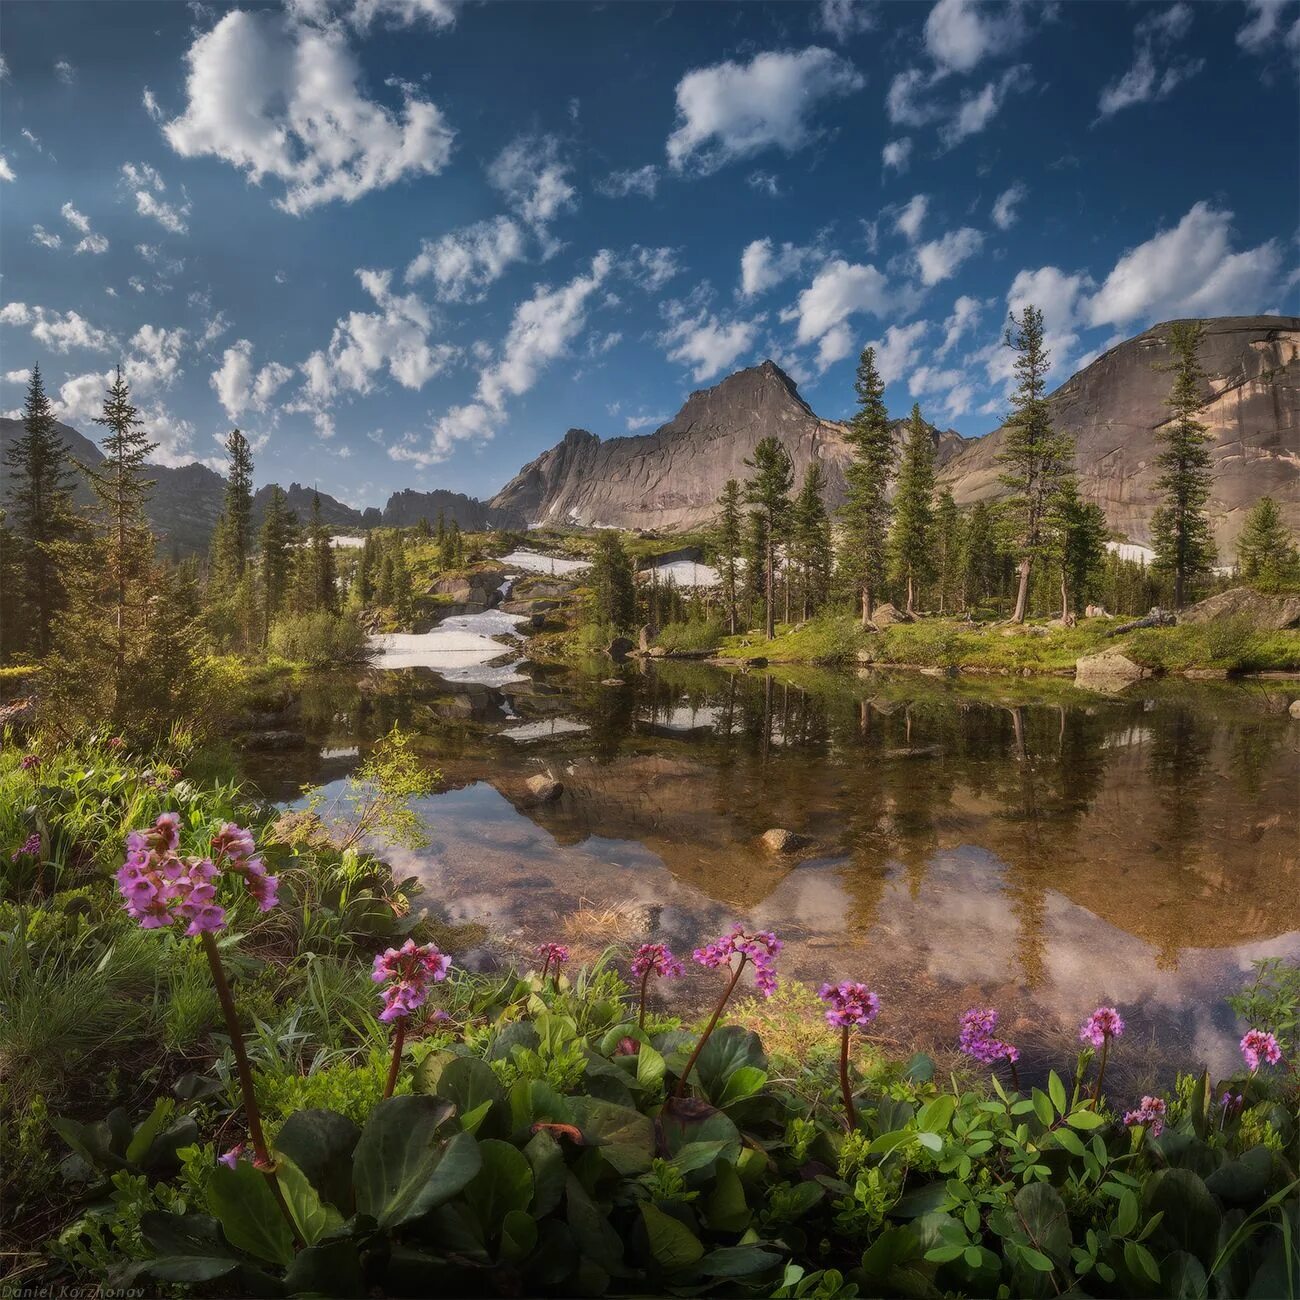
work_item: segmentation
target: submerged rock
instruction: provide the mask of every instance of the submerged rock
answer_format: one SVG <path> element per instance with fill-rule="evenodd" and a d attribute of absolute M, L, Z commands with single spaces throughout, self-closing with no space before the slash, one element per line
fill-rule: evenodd
<path fill-rule="evenodd" d="M 812 841 L 809 837 L 795 833 L 785 828 L 772 828 L 763 833 L 759 840 L 769 852 L 784 854 L 795 852 L 810 845 Z"/>
<path fill-rule="evenodd" d="M 607 653 L 616 663 L 626 660 L 635 648 L 635 644 L 628 637 L 618 636 L 611 640 L 607 648 Z"/>
<path fill-rule="evenodd" d="M 1106 692 L 1117 692 L 1148 677 L 1150 672 L 1116 649 L 1080 658 L 1075 665 L 1075 684 L 1082 688 Z"/>
<path fill-rule="evenodd" d="M 529 790 L 539 802 L 549 802 L 559 798 L 563 792 L 563 784 L 546 773 L 538 773 L 528 778 L 526 784 Z"/>

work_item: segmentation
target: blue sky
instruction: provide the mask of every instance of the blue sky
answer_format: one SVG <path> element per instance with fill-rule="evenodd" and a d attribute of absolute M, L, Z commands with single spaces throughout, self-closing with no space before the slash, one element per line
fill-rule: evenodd
<path fill-rule="evenodd" d="M 1168 316 L 1297 311 L 1299 2 L 980 4 L 969 3 L 458 3 L 454 0 L 314 0 L 248 9 L 119 1 L 6 5 L 0 86 L 0 409 L 20 406 L 25 369 L 38 360 L 63 416 L 89 433 L 108 367 L 123 362 L 167 463 L 212 459 L 235 422 L 255 441 L 259 480 L 306 481 L 360 506 L 407 486 L 488 494 L 573 425 L 608 436 L 649 430 L 673 414 L 688 392 L 769 355 L 788 369 L 819 414 L 849 413 L 855 356 L 870 341 L 879 347 L 896 414 L 918 401 L 934 422 L 978 435 L 1003 414 L 1009 359 L 998 343 L 1008 310 L 1032 301 L 1045 309 L 1058 382 L 1110 344 Z"/>

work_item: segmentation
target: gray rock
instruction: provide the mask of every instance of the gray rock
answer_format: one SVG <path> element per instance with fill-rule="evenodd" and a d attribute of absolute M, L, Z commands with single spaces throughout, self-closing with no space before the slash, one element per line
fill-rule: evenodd
<path fill-rule="evenodd" d="M 1246 587 L 1235 587 L 1200 602 L 1181 612 L 1180 621 L 1193 624 L 1202 624 L 1223 618 L 1241 619 L 1259 631 L 1276 631 L 1292 629 L 1300 625 L 1300 595 L 1270 595 L 1258 592 Z"/>
<path fill-rule="evenodd" d="M 812 843 L 810 838 L 783 828 L 772 828 L 763 833 L 759 840 L 769 852 L 777 854 L 790 854 L 808 846 Z"/>
<path fill-rule="evenodd" d="M 628 637 L 618 636 L 611 640 L 606 649 L 606 653 L 616 662 L 621 662 L 626 660 L 635 648 L 635 644 Z"/>
<path fill-rule="evenodd" d="M 526 785 L 529 790 L 539 802 L 550 802 L 559 798 L 563 793 L 564 788 L 561 782 L 545 773 L 539 773 L 527 778 Z"/>
<path fill-rule="evenodd" d="M 1296 699 L 1289 704 L 1288 713 L 1291 719 L 1300 721 L 1300 699 Z"/>
<path fill-rule="evenodd" d="M 1117 649 L 1081 658 L 1075 664 L 1075 682 L 1078 687 L 1109 693 L 1121 691 L 1149 676 L 1148 670 L 1137 664 Z"/>
<path fill-rule="evenodd" d="M 915 622 L 913 616 L 896 608 L 892 603 L 887 602 L 876 607 L 872 615 L 872 621 L 878 631 L 883 631 L 894 624 Z"/>

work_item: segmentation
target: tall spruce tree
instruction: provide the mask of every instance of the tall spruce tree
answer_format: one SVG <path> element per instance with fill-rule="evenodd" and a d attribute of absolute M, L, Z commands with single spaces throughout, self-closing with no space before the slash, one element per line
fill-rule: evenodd
<path fill-rule="evenodd" d="M 1012 493 L 1004 504 L 1002 516 L 1009 528 L 1018 567 L 1018 587 L 1012 621 L 1020 624 L 1026 618 L 1033 565 L 1050 554 L 1050 539 L 1046 525 L 1053 498 L 1072 469 L 1073 439 L 1054 428 L 1046 398 L 1046 379 L 1051 360 L 1044 344 L 1043 311 L 1027 304 L 1018 320 L 1013 313 L 1004 343 L 1018 354 L 1015 363 L 1017 386 L 1011 400 L 1013 409 L 1005 427 L 1003 448 L 997 459 L 1004 468 L 1000 480 Z"/>
<path fill-rule="evenodd" d="M 23 434 L 11 444 L 6 456 L 7 522 L 15 548 L 14 624 L 5 639 L 43 656 L 49 650 L 52 621 L 64 602 L 64 548 L 78 535 L 78 522 L 72 496 L 72 465 L 45 392 L 39 366 L 33 366 L 23 413 Z"/>
<path fill-rule="evenodd" d="M 905 588 L 906 613 L 915 613 L 917 588 L 933 576 L 933 539 L 934 443 L 929 429 L 924 421 L 918 404 L 914 404 L 910 416 L 900 463 L 893 505 L 894 520 L 889 539 L 890 577 Z"/>
<path fill-rule="evenodd" d="M 591 617 L 597 624 L 608 625 L 621 632 L 629 630 L 636 621 L 636 593 L 632 563 L 624 547 L 620 534 L 612 529 L 605 529 L 598 537 L 590 575 L 591 589 Z"/>
<path fill-rule="evenodd" d="M 219 591 L 232 592 L 245 575 L 252 555 L 253 531 L 253 492 L 252 485 L 253 463 L 251 448 L 245 436 L 237 427 L 230 434 L 224 444 L 228 459 L 228 475 L 222 510 L 213 534 L 211 565 L 212 580 Z"/>
<path fill-rule="evenodd" d="M 308 534 L 314 592 L 314 608 L 333 614 L 339 613 L 336 560 L 331 534 L 323 519 L 319 493 L 313 490 L 312 506 Z"/>
<path fill-rule="evenodd" d="M 973 505 L 966 523 L 962 547 L 960 596 L 962 605 L 973 606 L 990 597 L 997 587 L 1000 559 L 994 512 L 988 503 L 981 501 Z"/>
<path fill-rule="evenodd" d="M 267 644 L 271 625 L 285 607 L 293 564 L 294 545 L 298 539 L 297 518 L 288 508 L 286 496 L 278 485 L 273 485 L 266 509 L 259 537 L 263 602 L 262 644 Z"/>
<path fill-rule="evenodd" d="M 845 581 L 858 598 L 863 626 L 869 623 L 876 598 L 886 579 L 890 508 L 888 489 L 894 458 L 894 442 L 883 397 L 884 385 L 877 368 L 874 349 L 869 347 L 862 352 L 854 382 L 859 406 L 848 427 L 847 438 L 853 456 L 846 470 L 846 501 L 840 513 L 843 535 L 841 567 Z"/>
<path fill-rule="evenodd" d="M 1182 609 L 1190 587 L 1213 570 L 1216 552 L 1206 512 L 1212 481 L 1211 455 L 1207 427 L 1195 418 L 1204 406 L 1202 388 L 1205 378 L 1198 356 L 1205 329 L 1201 321 L 1180 321 L 1170 327 L 1169 344 L 1174 360 L 1163 368 L 1173 374 L 1173 385 L 1166 405 L 1173 414 L 1157 434 L 1164 448 L 1155 461 L 1161 472 L 1155 484 L 1163 499 L 1152 515 L 1151 528 L 1155 557 L 1153 567 L 1173 578 L 1173 601 L 1175 609 Z"/>
<path fill-rule="evenodd" d="M 825 476 L 821 461 L 814 458 L 807 469 L 801 489 L 793 505 L 790 554 L 792 564 L 798 571 L 801 617 L 805 620 L 825 604 L 828 597 L 833 556 L 828 515 L 824 504 Z"/>
<path fill-rule="evenodd" d="M 738 579 L 739 561 L 742 543 L 741 490 L 738 481 L 734 478 L 728 480 L 718 501 L 720 513 L 715 533 L 715 546 L 717 552 L 724 610 L 730 632 L 733 636 L 737 630 L 738 608 Z"/>
<path fill-rule="evenodd" d="M 957 600 L 960 589 L 962 544 L 963 540 L 962 519 L 950 490 L 945 487 L 935 501 L 933 530 L 935 582 L 939 614 L 945 614 Z"/>
<path fill-rule="evenodd" d="M 1064 480 L 1052 502 L 1049 524 L 1054 540 L 1054 556 L 1060 582 L 1061 618 L 1067 623 L 1082 612 L 1090 588 L 1099 581 L 1106 556 L 1107 527 L 1103 510 L 1095 504 L 1084 502 L 1079 494 L 1076 481 L 1072 475 Z"/>
<path fill-rule="evenodd" d="M 1273 497 L 1263 497 L 1248 513 L 1237 543 L 1238 564 L 1241 578 L 1261 590 L 1272 591 L 1300 580 L 1300 563 L 1295 542 L 1284 521 Z"/>
<path fill-rule="evenodd" d="M 745 499 L 762 519 L 763 533 L 763 590 L 765 635 L 769 640 L 774 636 L 775 620 L 775 583 L 778 547 L 787 540 L 791 511 L 790 492 L 793 482 L 793 464 L 788 450 L 778 438 L 768 435 L 756 444 L 753 460 L 747 459 L 745 465 L 755 471 L 745 486 Z"/>

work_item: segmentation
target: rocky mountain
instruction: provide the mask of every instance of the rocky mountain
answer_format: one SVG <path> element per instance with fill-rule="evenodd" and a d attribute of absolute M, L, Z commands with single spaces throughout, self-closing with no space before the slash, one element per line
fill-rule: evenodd
<path fill-rule="evenodd" d="M 814 457 L 824 462 L 830 504 L 839 505 L 844 495 L 844 468 L 849 458 L 844 424 L 819 418 L 799 395 L 795 383 L 771 360 L 731 375 L 713 387 L 692 393 L 676 416 L 653 433 L 604 440 L 582 429 L 570 429 L 561 442 L 526 466 L 489 503 L 523 525 L 570 524 L 669 529 L 695 527 L 715 517 L 717 499 L 729 477 L 744 480 L 749 472 L 745 464 L 762 438 L 775 435 L 790 449 L 798 482 Z M 932 431 L 941 465 L 962 452 L 967 441 L 954 431 Z"/>
<path fill-rule="evenodd" d="M 1206 321 L 1200 360 L 1206 375 L 1206 406 L 1200 417 L 1213 439 L 1214 481 L 1209 510 L 1222 557 L 1230 558 L 1246 512 L 1263 495 L 1276 498 L 1291 529 L 1300 533 L 1300 317 L 1220 317 Z M 1112 529 L 1136 542 L 1148 542 L 1159 446 L 1156 436 L 1170 414 L 1165 406 L 1171 378 L 1159 369 L 1170 361 L 1169 321 L 1113 347 L 1055 390 L 1049 397 L 1056 425 L 1074 435 L 1081 493 L 1102 506 Z M 1005 433 L 1000 429 L 971 443 L 942 469 L 938 479 L 950 487 L 959 505 L 996 497 L 1002 492 L 997 461 Z"/>
<path fill-rule="evenodd" d="M 405 489 L 391 495 L 382 512 L 381 524 L 390 527 L 412 527 L 424 519 L 435 525 L 440 512 L 448 525 L 454 520 L 461 530 L 480 531 L 510 523 L 510 519 L 490 505 L 461 493 L 442 489 L 426 492 Z"/>

